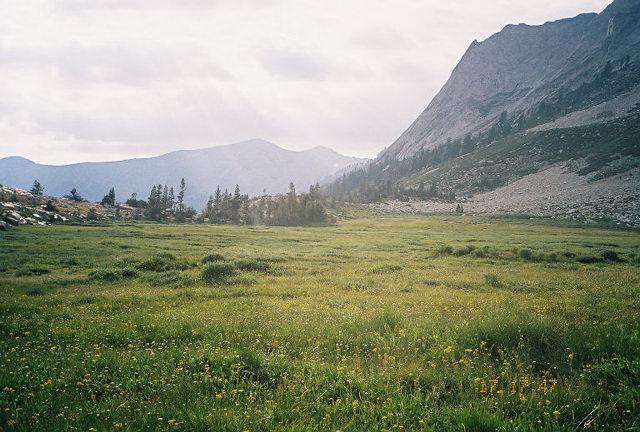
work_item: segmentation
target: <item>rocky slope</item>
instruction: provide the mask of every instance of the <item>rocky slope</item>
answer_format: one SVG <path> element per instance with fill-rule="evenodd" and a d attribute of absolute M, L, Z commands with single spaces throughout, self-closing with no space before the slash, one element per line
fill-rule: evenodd
<path fill-rule="evenodd" d="M 430 201 L 413 201 L 404 202 L 393 200 L 368 205 L 372 209 L 386 213 L 428 214 L 432 213 L 454 213 L 460 204 L 465 214 L 517 214 L 556 218 L 589 223 L 614 223 L 622 226 L 640 228 L 640 165 L 623 173 L 600 179 L 596 174 L 581 176 L 577 174 L 572 166 L 560 163 L 523 177 L 509 184 L 488 192 L 480 193 L 468 199 L 460 199 L 454 202 Z"/>
<path fill-rule="evenodd" d="M 473 42 L 445 85 L 425 110 L 396 142 L 382 153 L 379 158 L 404 158 L 412 155 L 422 148 L 435 148 L 450 139 L 462 138 L 468 133 L 477 134 L 487 130 L 497 122 L 504 111 L 514 122 L 533 119 L 540 114 L 540 108 L 558 103 L 564 97 L 605 72 L 616 76 L 612 86 L 597 88 L 582 88 L 582 93 L 568 101 L 556 115 L 560 117 L 567 114 L 632 91 L 637 87 L 640 69 L 636 63 L 640 58 L 640 0 L 616 0 L 600 14 L 586 14 L 537 26 L 511 25 L 482 42 Z M 609 108 L 611 115 L 618 116 L 625 114 Z M 538 122 L 544 122 L 548 116 L 541 115 Z"/>
<path fill-rule="evenodd" d="M 55 223 L 77 223 L 89 220 L 132 219 L 135 215 L 137 210 L 121 204 L 116 207 L 106 207 L 96 203 L 85 201 L 76 201 L 64 198 L 45 196 L 36 196 L 25 190 L 0 185 L 0 231 L 9 230 L 12 226 L 27 225 L 27 224 L 44 226 Z"/>
<path fill-rule="evenodd" d="M 20 157 L 0 158 L 0 184 L 29 189 L 36 179 L 42 184 L 49 195 L 62 196 L 75 187 L 86 200 L 99 201 L 111 187 L 115 187 L 118 201 L 124 201 L 135 191 L 140 198 L 146 199 L 152 184 L 166 184 L 177 187 L 183 176 L 187 183 L 186 203 L 198 209 L 203 207 L 209 195 L 213 193 L 217 185 L 232 190 L 238 183 L 243 192 L 252 195 L 260 194 L 265 190 L 269 193 L 278 193 L 286 191 L 290 182 L 294 182 L 299 188 L 303 189 L 350 165 L 361 162 L 361 159 L 343 156 L 328 148 L 320 147 L 304 151 L 289 151 L 263 140 L 253 140 L 230 145 L 194 150 L 172 152 L 161 156 L 112 162 L 84 163 L 62 166 L 41 165 Z"/>

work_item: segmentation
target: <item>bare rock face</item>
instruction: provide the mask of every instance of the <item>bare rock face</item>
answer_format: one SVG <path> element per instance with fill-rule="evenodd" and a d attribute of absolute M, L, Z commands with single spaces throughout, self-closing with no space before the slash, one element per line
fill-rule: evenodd
<path fill-rule="evenodd" d="M 438 147 L 449 139 L 463 138 L 468 133 L 478 134 L 489 129 L 505 111 L 511 118 L 532 113 L 541 102 L 575 89 L 601 72 L 608 62 L 618 64 L 626 61 L 633 63 L 640 60 L 640 0 L 616 0 L 600 14 L 586 14 L 537 26 L 523 24 L 506 26 L 502 31 L 481 42 L 474 41 L 454 70 L 449 80 L 424 111 L 393 145 L 379 155 L 378 159 L 409 157 L 421 149 Z"/>

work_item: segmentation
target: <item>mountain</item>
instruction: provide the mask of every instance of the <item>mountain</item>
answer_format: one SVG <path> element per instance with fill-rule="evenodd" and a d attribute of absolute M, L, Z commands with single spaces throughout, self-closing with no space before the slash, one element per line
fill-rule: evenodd
<path fill-rule="evenodd" d="M 35 178 L 42 183 L 47 194 L 61 196 L 75 187 L 85 199 L 100 200 L 110 187 L 115 187 L 118 200 L 124 201 L 134 192 L 138 193 L 139 198 L 146 199 L 152 184 L 167 184 L 177 188 L 182 176 L 187 183 L 186 203 L 197 208 L 203 207 L 209 195 L 213 193 L 218 184 L 223 189 L 227 188 L 231 191 L 238 183 L 243 192 L 252 195 L 262 194 L 264 189 L 269 193 L 278 193 L 286 191 L 290 182 L 302 189 L 362 160 L 357 158 L 343 156 L 328 148 L 318 147 L 303 151 L 289 151 L 263 140 L 256 139 L 229 145 L 193 150 L 182 150 L 155 157 L 108 162 L 82 163 L 60 166 L 42 165 L 20 157 L 9 157 L 0 159 L 0 183 L 26 189 L 30 188 Z"/>
<path fill-rule="evenodd" d="M 559 108 L 554 121 L 573 112 L 591 108 L 587 119 L 569 121 L 565 126 L 597 122 L 610 117 L 600 116 L 597 107 L 614 98 L 619 98 L 617 110 L 607 109 L 607 114 L 621 115 L 640 101 L 638 82 L 640 51 L 640 0 L 616 0 L 600 14 L 585 14 L 536 26 L 523 24 L 506 26 L 502 31 L 481 42 L 474 41 L 468 49 L 444 86 L 414 123 L 380 156 L 398 158 L 409 157 L 424 148 L 433 148 L 471 133 L 476 134 L 489 130 L 504 113 L 516 123 L 540 115 L 540 123 L 548 119 L 546 113 L 539 113 L 550 106 Z M 609 74 L 607 83 L 599 86 L 587 86 L 603 74 Z M 582 87 L 580 94 L 575 92 Z"/>
<path fill-rule="evenodd" d="M 530 213 L 579 219 L 600 219 L 640 226 L 640 0 L 616 0 L 603 11 L 533 26 L 524 24 L 509 25 L 484 41 L 472 43 L 444 86 L 423 112 L 397 140 L 365 168 L 354 170 L 328 187 L 329 192 L 337 198 L 367 202 L 423 200 L 420 205 L 391 203 L 390 207 L 414 211 L 437 209 L 455 210 L 460 203 L 469 211 Z M 424 200 L 439 201 L 442 205 L 425 205 Z"/>

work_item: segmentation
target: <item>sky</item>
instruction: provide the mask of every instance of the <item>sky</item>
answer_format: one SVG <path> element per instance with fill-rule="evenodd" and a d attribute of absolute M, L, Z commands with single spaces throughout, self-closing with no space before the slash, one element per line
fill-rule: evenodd
<path fill-rule="evenodd" d="M 428 105 L 473 40 L 483 40 L 512 22 L 534 24 L 604 9 L 610 0 L 260 0 L 0 0 L 0 157 L 20 155 L 41 163 L 54 164 L 147 157 L 177 150 L 227 144 L 262 137 L 292 151 L 323 145 L 347 155 L 372 157 L 395 140 Z"/>

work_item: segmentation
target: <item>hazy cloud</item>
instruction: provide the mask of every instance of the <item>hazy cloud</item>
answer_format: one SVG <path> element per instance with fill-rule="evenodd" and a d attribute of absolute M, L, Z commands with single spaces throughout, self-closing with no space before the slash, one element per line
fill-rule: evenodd
<path fill-rule="evenodd" d="M 511 23 L 536 23 L 603 9 L 609 0 L 466 0 L 444 3 L 439 0 L 324 0 L 109 0 L 0 0 L 0 157 L 17 154 L 42 162 L 61 163 L 152 155 L 176 149 L 219 145 L 260 136 L 293 150 L 325 145 L 347 154 L 372 156 L 389 144 L 415 119 L 442 85 L 472 40 L 482 40 Z"/>
<path fill-rule="evenodd" d="M 327 78 L 328 69 L 326 64 L 319 60 L 313 57 L 313 53 L 308 54 L 291 52 L 279 50 L 269 50 L 264 55 L 263 60 L 263 64 L 266 70 L 272 74 L 286 78 L 310 80 L 323 80 Z"/>

